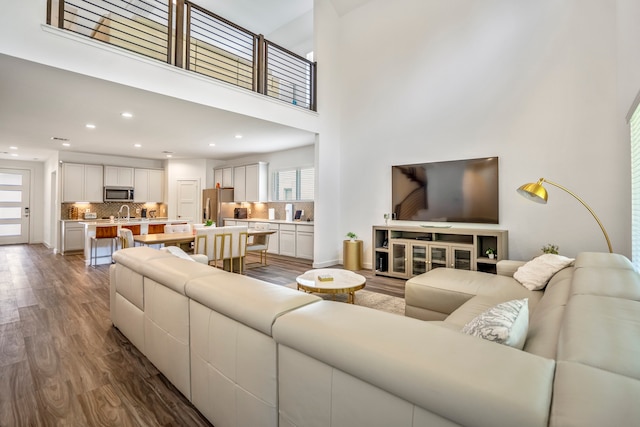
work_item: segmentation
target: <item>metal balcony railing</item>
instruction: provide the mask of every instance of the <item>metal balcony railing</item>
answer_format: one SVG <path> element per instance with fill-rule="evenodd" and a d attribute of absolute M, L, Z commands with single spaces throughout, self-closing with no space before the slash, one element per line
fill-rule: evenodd
<path fill-rule="evenodd" d="M 151 58 L 237 86 L 307 109 L 316 111 L 316 64 L 269 41 L 187 0 L 154 0 L 47 0 L 47 24 Z"/>

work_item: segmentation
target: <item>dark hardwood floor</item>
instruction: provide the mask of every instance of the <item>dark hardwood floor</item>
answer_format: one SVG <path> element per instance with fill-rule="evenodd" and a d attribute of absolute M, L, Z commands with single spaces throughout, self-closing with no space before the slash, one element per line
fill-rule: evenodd
<path fill-rule="evenodd" d="M 82 255 L 58 255 L 41 245 L 7 245 L 0 248 L 0 426 L 210 426 L 207 421 L 110 322 L 108 265 L 91 268 L 86 267 Z M 270 256 L 268 267 L 247 268 L 247 275 L 282 285 L 293 283 L 298 275 L 311 268 L 311 263 L 283 257 Z M 372 276 L 370 271 L 360 271 L 368 280 L 366 289 L 398 296 L 404 296 L 404 281 Z"/>

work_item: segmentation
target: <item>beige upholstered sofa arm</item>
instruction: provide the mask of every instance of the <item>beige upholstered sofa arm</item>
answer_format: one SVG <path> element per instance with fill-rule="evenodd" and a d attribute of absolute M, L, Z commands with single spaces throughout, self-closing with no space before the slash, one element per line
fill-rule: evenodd
<path fill-rule="evenodd" d="M 512 277 L 519 267 L 525 264 L 527 261 L 507 260 L 501 260 L 496 263 L 497 274 L 503 276 Z"/>

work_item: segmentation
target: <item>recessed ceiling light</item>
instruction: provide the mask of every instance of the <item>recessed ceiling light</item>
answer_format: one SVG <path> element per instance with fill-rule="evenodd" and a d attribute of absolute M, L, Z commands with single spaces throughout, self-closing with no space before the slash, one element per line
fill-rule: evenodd
<path fill-rule="evenodd" d="M 17 150 L 18 148 L 19 147 L 13 146 L 8 147 L 12 150 Z"/>
<path fill-rule="evenodd" d="M 96 125 L 89 123 L 85 125 L 86 128 L 91 129 L 95 129 L 96 127 Z"/>
<path fill-rule="evenodd" d="M 173 156 L 171 154 L 167 154 L 166 156 L 167 158 L 171 158 Z"/>
<path fill-rule="evenodd" d="M 137 143 L 133 145 L 135 146 L 133 147 L 137 148 L 141 148 L 142 145 L 138 143 Z"/>
<path fill-rule="evenodd" d="M 19 155 L 16 153 L 11 153 L 11 156 L 16 157 Z"/>
<path fill-rule="evenodd" d="M 61 144 L 65 147 L 70 147 L 71 144 L 67 142 Z"/>
<path fill-rule="evenodd" d="M 132 118 L 133 116 L 133 114 L 129 112 L 122 112 L 121 115 L 123 118 Z"/>
<path fill-rule="evenodd" d="M 237 139 L 242 139 L 243 136 L 240 134 L 236 134 L 235 137 Z"/>
<path fill-rule="evenodd" d="M 213 143 L 210 143 L 209 146 L 211 147 L 213 147 L 217 144 Z"/>

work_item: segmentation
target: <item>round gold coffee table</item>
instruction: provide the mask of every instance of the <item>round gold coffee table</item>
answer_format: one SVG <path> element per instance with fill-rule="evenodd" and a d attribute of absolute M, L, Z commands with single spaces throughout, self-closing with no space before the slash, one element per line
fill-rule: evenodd
<path fill-rule="evenodd" d="M 306 272 L 296 278 L 297 286 L 298 290 L 303 290 L 307 292 L 325 293 L 334 294 L 334 299 L 336 294 L 347 293 L 347 303 L 354 304 L 355 298 L 355 291 L 359 290 L 365 287 L 366 281 L 365 277 L 348 270 L 336 269 L 314 269 Z M 320 280 L 329 278 L 332 280 Z"/>

